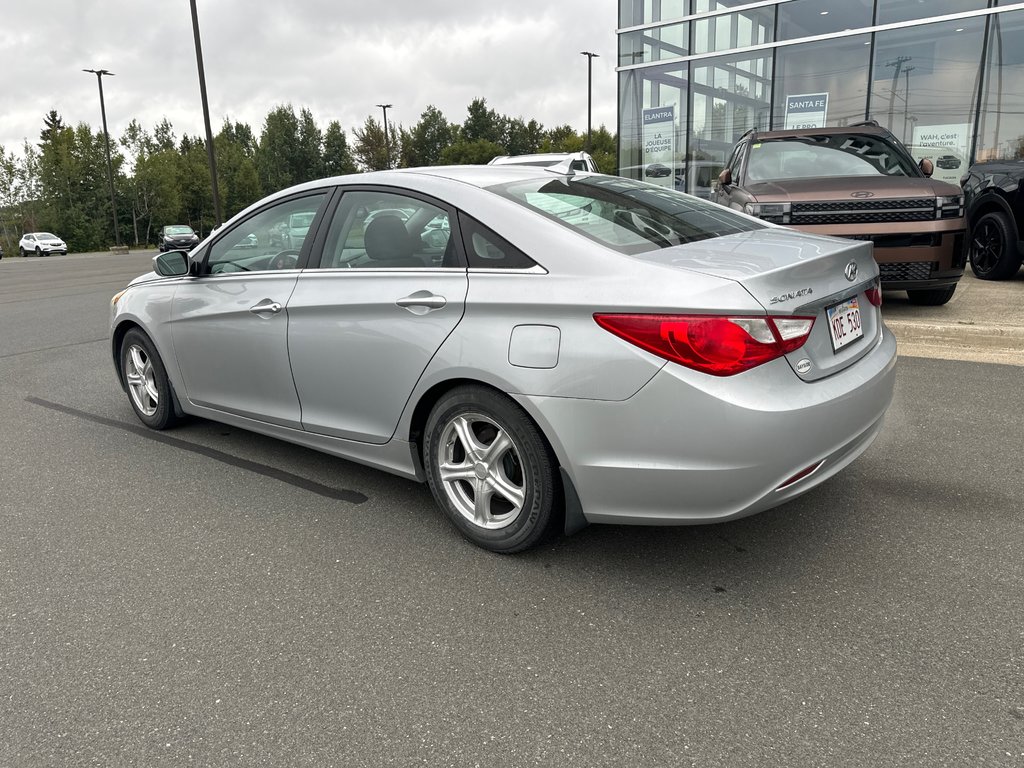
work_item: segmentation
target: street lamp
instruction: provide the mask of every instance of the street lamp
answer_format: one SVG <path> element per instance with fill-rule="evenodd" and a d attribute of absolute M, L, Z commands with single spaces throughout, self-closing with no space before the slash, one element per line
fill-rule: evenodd
<path fill-rule="evenodd" d="M 591 137 L 592 96 L 592 62 L 594 57 L 600 57 L 595 53 L 587 51 L 581 51 L 580 53 L 588 58 L 588 106 L 587 129 L 587 151 L 592 152 Z"/>
<path fill-rule="evenodd" d="M 204 69 L 196 4 L 196 0 L 191 0 L 191 10 L 202 105 L 205 128 L 209 168 L 211 174 L 213 202 L 215 211 L 215 227 L 220 225 L 222 221 L 215 153 L 210 121 Z"/>
<path fill-rule="evenodd" d="M 105 142 L 106 158 L 111 199 L 115 242 L 115 246 L 120 247 L 120 243 L 118 221 L 111 159 L 109 143 L 109 137 L 105 113 L 105 107 L 102 83 L 103 75 L 113 76 L 115 74 L 104 69 L 99 70 L 91 69 L 83 69 L 82 71 L 96 74 L 98 82 L 102 122 Z"/>
<path fill-rule="evenodd" d="M 388 133 L 387 110 L 394 106 L 391 104 L 377 104 L 376 106 L 382 108 L 383 114 L 384 137 L 386 158 L 386 169 L 390 169 L 390 147 Z"/>

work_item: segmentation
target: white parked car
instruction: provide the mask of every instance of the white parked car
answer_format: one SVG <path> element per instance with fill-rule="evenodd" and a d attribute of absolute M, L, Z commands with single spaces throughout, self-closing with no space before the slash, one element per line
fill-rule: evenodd
<path fill-rule="evenodd" d="M 37 256 L 47 255 L 54 253 L 67 254 L 68 250 L 67 243 L 53 234 L 45 232 L 26 233 L 19 242 L 19 251 L 21 256 L 33 254 Z"/>
<path fill-rule="evenodd" d="M 538 167 L 553 167 L 570 159 L 570 167 L 575 171 L 583 171 L 595 173 L 600 172 L 592 156 L 585 152 L 575 153 L 546 153 L 496 157 L 489 161 L 488 165 L 518 165 Z"/>

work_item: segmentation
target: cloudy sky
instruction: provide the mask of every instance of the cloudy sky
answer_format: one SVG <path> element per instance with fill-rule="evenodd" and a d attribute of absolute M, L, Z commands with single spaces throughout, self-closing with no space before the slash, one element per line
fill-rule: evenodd
<path fill-rule="evenodd" d="M 434 104 L 453 122 L 463 122 L 470 100 L 483 96 L 498 113 L 537 119 L 547 127 L 568 123 L 582 131 L 586 128 L 586 59 L 578 52 L 589 49 L 602 57 L 594 60 L 593 123 L 615 130 L 615 35 L 617 8 L 615 0 L 370 0 L 197 0 L 212 124 L 215 134 L 226 117 L 250 124 L 258 136 L 266 113 L 280 103 L 309 108 L 322 129 L 334 118 L 349 132 L 371 114 L 380 119 L 379 103 L 392 103 L 389 120 L 411 127 L 428 104 Z M 97 131 L 101 126 L 96 76 L 82 72 L 82 68 L 106 69 L 116 74 L 103 80 L 110 136 L 118 138 L 133 117 L 149 129 L 166 115 L 178 135 L 204 133 L 189 0 L 5 0 L 0 27 L 0 146 L 19 153 L 23 140 L 38 141 L 44 115 L 55 108 L 68 125 L 86 121 Z"/>

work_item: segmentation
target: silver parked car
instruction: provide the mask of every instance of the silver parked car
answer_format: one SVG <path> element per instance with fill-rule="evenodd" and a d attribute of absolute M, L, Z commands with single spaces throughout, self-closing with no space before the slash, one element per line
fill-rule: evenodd
<path fill-rule="evenodd" d="M 215 419 L 428 483 L 438 504 L 462 534 L 484 548 L 505 553 L 525 550 L 553 531 L 571 531 L 589 523 L 690 524 L 734 519 L 776 506 L 816 486 L 852 462 L 876 437 L 893 393 L 896 346 L 881 317 L 878 272 L 868 243 L 803 234 L 653 184 L 569 170 L 490 165 L 386 171 L 310 182 L 275 194 L 242 212 L 188 254 L 173 251 L 155 258 L 156 271 L 138 278 L 112 300 L 111 352 L 121 384 L 140 420 L 158 430 L 186 414 Z M 308 233 L 299 249 L 237 248 L 252 232 L 259 236 L 302 212 L 312 216 Z M 367 217 L 380 208 L 409 211 L 407 218 L 383 215 Z"/>

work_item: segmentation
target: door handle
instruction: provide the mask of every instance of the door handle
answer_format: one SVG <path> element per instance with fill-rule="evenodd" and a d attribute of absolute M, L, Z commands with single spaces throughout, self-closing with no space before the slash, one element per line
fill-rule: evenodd
<path fill-rule="evenodd" d="M 267 313 L 276 314 L 280 312 L 283 308 L 281 304 L 265 298 L 264 300 L 250 308 L 249 311 L 255 314 Z"/>
<path fill-rule="evenodd" d="M 436 295 L 426 291 L 418 291 L 410 295 L 396 300 L 396 305 L 405 308 L 425 308 L 426 310 L 443 308 L 447 302 L 443 296 Z"/>

